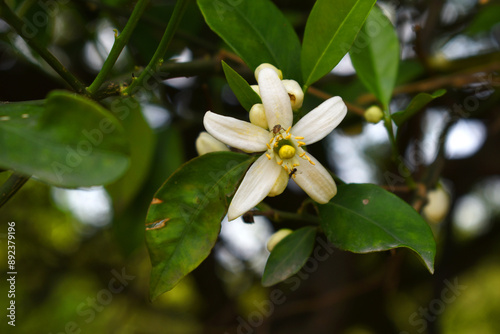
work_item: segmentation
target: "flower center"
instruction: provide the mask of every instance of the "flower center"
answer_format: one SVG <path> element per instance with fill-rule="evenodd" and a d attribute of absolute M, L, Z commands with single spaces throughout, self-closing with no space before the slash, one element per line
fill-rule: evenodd
<path fill-rule="evenodd" d="M 292 146 L 287 144 L 280 147 L 278 154 L 281 159 L 290 159 L 295 155 L 296 151 L 296 149 Z"/>
<path fill-rule="evenodd" d="M 315 164 L 306 154 L 302 147 L 305 146 L 304 137 L 295 136 L 290 133 L 291 127 L 285 130 L 281 125 L 275 125 L 271 131 L 272 137 L 267 145 L 268 150 L 265 156 L 270 160 L 275 159 L 277 164 L 283 167 L 290 177 L 295 178 L 296 173 L 300 173 L 297 168 L 300 164 L 300 160 L 305 160 L 313 165 Z"/>

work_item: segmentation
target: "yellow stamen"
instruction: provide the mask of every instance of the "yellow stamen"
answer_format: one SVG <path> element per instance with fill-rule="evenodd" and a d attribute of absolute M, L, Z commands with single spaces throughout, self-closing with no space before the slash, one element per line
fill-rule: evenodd
<path fill-rule="evenodd" d="M 311 163 L 312 165 L 316 165 L 315 164 L 307 155 L 306 157 L 310 164 Z"/>
<path fill-rule="evenodd" d="M 292 167 L 294 167 L 294 168 L 300 165 L 297 163 L 293 164 Z"/>
<path fill-rule="evenodd" d="M 288 140 L 290 139 L 292 135 L 291 134 L 287 134 L 289 135 L 284 138 Z"/>
<path fill-rule="evenodd" d="M 294 138 L 297 140 L 303 140 L 304 138 L 305 137 L 298 136 Z"/>
<path fill-rule="evenodd" d="M 301 141 L 299 141 L 297 142 L 299 146 L 307 145 L 306 144 L 306 143 Z"/>
<path fill-rule="evenodd" d="M 283 166 L 286 172 L 288 173 L 288 167 L 285 165 Z"/>
<path fill-rule="evenodd" d="M 303 155 L 306 155 L 306 152 L 304 152 L 298 156 L 301 157 L 301 158 L 305 156 Z"/>
<path fill-rule="evenodd" d="M 280 160 L 278 163 L 278 165 L 282 165 L 283 164 L 283 160 Z"/>
<path fill-rule="evenodd" d="M 270 144 L 266 143 L 266 147 L 267 146 L 270 151 L 271 149 L 271 148 Z"/>
<path fill-rule="evenodd" d="M 266 157 L 270 160 L 271 160 L 271 156 L 268 154 L 266 154 Z"/>
<path fill-rule="evenodd" d="M 286 131 L 287 135 L 291 129 L 291 125 Z"/>

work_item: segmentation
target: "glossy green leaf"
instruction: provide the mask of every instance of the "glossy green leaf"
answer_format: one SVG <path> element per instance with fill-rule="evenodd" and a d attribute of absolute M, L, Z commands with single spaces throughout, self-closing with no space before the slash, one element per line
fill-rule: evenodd
<path fill-rule="evenodd" d="M 287 236 L 276 245 L 272 251 L 267 261 L 262 280 L 263 286 L 271 286 L 280 282 L 288 278 L 298 272 L 304 265 L 308 259 L 313 249 L 317 228 L 315 227 L 306 226 L 295 231 Z"/>
<path fill-rule="evenodd" d="M 317 0 L 309 16 L 306 26 L 304 36 L 301 56 L 302 74 L 306 88 L 331 71 L 340 61 L 349 50 L 368 15 L 376 0 L 346 0 L 333 2 L 330 0 Z"/>
<path fill-rule="evenodd" d="M 395 29 L 389 20 L 378 7 L 374 7 L 368 17 L 350 51 L 351 60 L 359 78 L 371 93 L 373 93 L 377 98 L 383 104 L 384 108 L 388 107 L 397 77 L 398 73 L 398 66 L 400 57 L 399 42 Z"/>
<path fill-rule="evenodd" d="M 425 93 L 420 93 L 413 98 L 405 110 L 399 111 L 395 113 L 391 116 L 395 123 L 399 126 L 405 122 L 415 114 L 422 109 L 422 108 L 433 100 L 445 94 L 447 90 L 441 89 L 431 94 Z"/>
<path fill-rule="evenodd" d="M 436 251 L 436 246 L 431 229 L 425 221 L 411 206 L 395 195 L 373 184 L 348 184 L 339 186 L 337 195 L 328 203 L 323 205 L 318 205 L 322 228 L 330 242 L 339 248 L 357 253 L 363 253 L 386 250 L 398 247 L 406 247 L 417 253 L 432 274 L 434 270 L 434 259 Z"/>
<path fill-rule="evenodd" d="M 50 93 L 45 101 L 13 103 L 0 105 L 0 167 L 11 169 L 27 175 L 31 175 L 40 180 L 56 186 L 65 187 L 74 187 L 100 185 L 112 182 L 124 174 L 129 165 L 128 146 L 123 127 L 111 113 L 96 103 L 86 98 L 64 91 L 55 91 Z"/>
<path fill-rule="evenodd" d="M 241 0 L 237 1 L 229 0 L 197 0 L 199 7 L 209 27 L 223 39 L 245 62 L 253 70 L 262 63 L 271 63 L 282 71 L 285 79 L 293 79 L 301 82 L 300 71 L 300 42 L 293 28 L 280 11 L 270 0 Z"/>
<path fill-rule="evenodd" d="M 226 213 L 230 201 L 230 197 L 235 191 L 238 183 L 254 158 L 247 155 L 231 152 L 214 152 L 196 158 L 182 165 L 175 173 L 171 175 L 155 195 L 148 212 L 146 223 L 146 239 L 152 264 L 152 269 L 150 283 L 150 295 L 152 299 L 173 288 L 180 280 L 197 267 L 208 256 L 216 241 L 220 228 L 220 224 Z"/>
<path fill-rule="evenodd" d="M 250 110 L 253 105 L 258 103 L 262 103 L 261 99 L 257 93 L 252 89 L 246 80 L 242 77 L 228 65 L 222 60 L 222 65 L 226 78 L 231 89 L 242 106 L 248 111 Z"/>
<path fill-rule="evenodd" d="M 139 102 L 131 97 L 115 99 L 111 104 L 111 110 L 120 110 L 118 116 L 124 127 L 126 135 L 130 148 L 130 166 L 125 174 L 118 180 L 112 184 L 108 185 L 106 188 L 113 200 L 113 204 L 116 211 L 122 211 L 130 202 L 141 188 L 149 172 L 155 148 L 156 140 L 155 135 L 143 116 Z"/>

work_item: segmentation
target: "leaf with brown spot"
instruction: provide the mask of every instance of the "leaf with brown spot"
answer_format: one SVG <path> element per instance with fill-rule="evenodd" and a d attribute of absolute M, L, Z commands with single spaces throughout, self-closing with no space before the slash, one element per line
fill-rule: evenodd
<path fill-rule="evenodd" d="M 150 295 L 152 299 L 173 288 L 179 281 L 193 270 L 210 254 L 219 234 L 221 221 L 226 214 L 230 199 L 243 175 L 255 158 L 244 154 L 229 152 L 214 152 L 196 158 L 184 164 L 173 174 L 169 178 L 157 192 L 148 213 L 146 221 L 146 240 L 152 264 L 152 269 L 150 283 Z"/>

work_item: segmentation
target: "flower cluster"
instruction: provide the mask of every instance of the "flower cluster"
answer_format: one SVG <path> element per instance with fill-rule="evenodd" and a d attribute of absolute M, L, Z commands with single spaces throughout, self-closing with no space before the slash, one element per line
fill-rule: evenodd
<path fill-rule="evenodd" d="M 281 79 L 281 72 L 269 64 L 263 64 L 255 71 L 258 84 L 258 91 L 263 104 L 254 108 L 263 111 L 257 115 L 250 114 L 251 124 L 231 117 L 222 116 L 209 111 L 204 115 L 204 126 L 211 135 L 223 143 L 248 153 L 264 152 L 252 165 L 247 172 L 233 198 L 228 211 L 228 219 L 233 220 L 254 207 L 267 196 L 276 196 L 284 191 L 289 179 L 293 179 L 311 198 L 319 203 L 326 203 L 337 193 L 336 184 L 328 171 L 311 155 L 305 150 L 305 146 L 319 141 L 329 134 L 345 117 L 347 108 L 340 97 L 332 97 L 314 109 L 293 125 L 293 116 L 292 105 L 302 104 L 302 96 L 294 87 L 299 85 Z M 288 90 L 283 81 L 287 82 Z"/>

